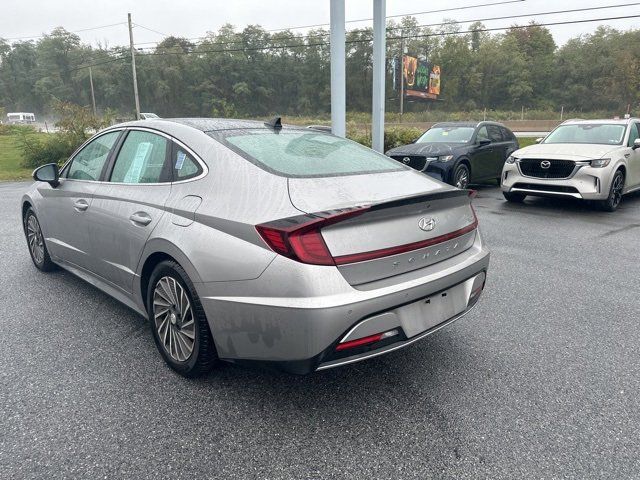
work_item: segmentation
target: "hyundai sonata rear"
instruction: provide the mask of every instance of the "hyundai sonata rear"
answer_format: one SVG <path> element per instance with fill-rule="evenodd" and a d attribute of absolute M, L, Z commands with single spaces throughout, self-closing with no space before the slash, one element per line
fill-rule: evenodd
<path fill-rule="evenodd" d="M 468 191 L 456 190 L 353 142 L 323 132 L 244 121 L 189 119 L 136 122 L 117 127 L 123 131 L 104 156 L 110 159 L 79 217 L 88 224 L 88 236 L 96 235 L 95 243 L 113 233 L 100 229 L 132 203 L 131 225 L 121 232 L 123 240 L 144 240 L 139 252 L 113 260 L 119 253 L 96 248 L 94 261 L 80 271 L 66 254 L 43 218 L 47 202 L 59 202 L 65 195 L 48 193 L 72 183 L 67 165 L 54 182 L 37 184 L 24 199 L 23 214 L 32 257 L 39 269 L 47 259 L 83 276 L 149 318 L 160 353 L 171 367 L 188 377 L 206 372 L 218 360 L 269 365 L 297 373 L 307 373 L 367 359 L 411 344 L 464 315 L 477 302 L 485 284 L 489 255 L 481 240 Z M 147 157 L 159 143 L 144 137 L 152 146 L 130 146 L 132 167 L 117 167 L 128 137 L 136 130 L 156 134 L 176 144 L 147 166 Z M 103 273 L 115 265 L 121 283 L 117 293 Z M 135 183 L 138 179 L 152 178 L 156 171 L 160 181 Z M 185 161 L 191 161 L 190 175 L 182 177 Z"/>

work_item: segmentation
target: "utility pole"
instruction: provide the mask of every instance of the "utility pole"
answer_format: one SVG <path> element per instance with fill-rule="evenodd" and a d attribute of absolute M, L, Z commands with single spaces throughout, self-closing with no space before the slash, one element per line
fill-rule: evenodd
<path fill-rule="evenodd" d="M 346 78 L 345 71 L 346 67 L 345 52 L 345 0 L 331 0 L 330 5 L 330 42 L 331 108 L 331 123 L 332 133 L 337 136 L 345 137 L 346 133 Z"/>
<path fill-rule="evenodd" d="M 384 152 L 385 99 L 386 50 L 386 0 L 373 0 L 373 84 L 372 107 L 372 148 L 380 153 Z"/>
<path fill-rule="evenodd" d="M 404 111 L 404 64 L 405 46 L 404 29 L 401 34 L 401 38 L 400 73 L 400 122 L 402 122 L 402 118 Z"/>
<path fill-rule="evenodd" d="M 131 60 L 132 66 L 133 82 L 135 102 L 136 114 L 136 119 L 139 120 L 140 118 L 140 109 L 138 89 L 137 80 L 137 76 L 135 58 L 135 51 L 133 37 L 132 24 L 131 15 L 132 14 L 128 13 L 128 23 L 130 42 Z"/>
<path fill-rule="evenodd" d="M 90 66 L 89 68 L 89 76 L 91 92 L 92 103 L 94 116 L 97 116 L 96 104 L 95 99 L 94 88 L 92 76 L 92 70 Z"/>

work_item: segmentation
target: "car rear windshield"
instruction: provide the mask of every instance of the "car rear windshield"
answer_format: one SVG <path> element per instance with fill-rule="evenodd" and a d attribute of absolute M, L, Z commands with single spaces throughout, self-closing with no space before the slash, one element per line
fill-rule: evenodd
<path fill-rule="evenodd" d="M 599 123 L 589 124 L 584 124 L 574 124 L 562 125 L 557 128 L 546 137 L 543 143 L 548 144 L 566 143 L 589 144 L 598 144 L 617 145 L 622 144 L 625 132 L 626 126 L 619 124 L 603 124 Z"/>
<path fill-rule="evenodd" d="M 244 129 L 207 132 L 211 136 L 253 163 L 274 173 L 289 177 L 317 177 L 374 173 L 396 171 L 404 169 L 398 162 L 350 140 L 320 132 L 312 132 L 305 130 L 284 130 L 277 131 L 261 129 Z"/>
<path fill-rule="evenodd" d="M 466 143 L 470 141 L 473 135 L 475 129 L 472 127 L 450 126 L 442 127 L 433 127 L 423 134 L 415 143 Z"/>

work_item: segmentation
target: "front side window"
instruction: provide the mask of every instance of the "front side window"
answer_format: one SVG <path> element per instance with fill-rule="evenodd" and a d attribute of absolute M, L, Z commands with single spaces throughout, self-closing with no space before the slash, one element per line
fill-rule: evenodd
<path fill-rule="evenodd" d="M 542 143 L 549 144 L 567 143 L 578 144 L 594 144 L 621 145 L 625 134 L 626 126 L 621 124 L 584 123 L 572 124 L 562 125 L 558 127 L 546 137 Z"/>
<path fill-rule="evenodd" d="M 431 128 L 420 137 L 415 143 L 459 143 L 463 144 L 469 142 L 473 136 L 474 128 L 472 127 L 448 126 L 436 127 Z"/>
<path fill-rule="evenodd" d="M 99 180 L 103 169 L 110 152 L 119 136 L 121 132 L 119 130 L 101 135 L 86 145 L 73 159 L 67 174 L 67 178 L 79 180 Z"/>
<path fill-rule="evenodd" d="M 292 130 L 275 131 L 263 129 L 246 129 L 211 132 L 207 133 L 233 150 L 238 154 L 261 167 L 281 175 L 292 177 L 320 177 L 384 172 L 404 170 L 396 161 L 350 140 L 319 132 Z"/>
<path fill-rule="evenodd" d="M 128 134 L 117 156 L 111 176 L 110 182 L 139 184 L 144 183 L 157 183 L 170 181 L 171 175 L 166 163 L 168 142 L 166 138 L 147 131 L 132 130 Z"/>
<path fill-rule="evenodd" d="M 486 126 L 482 126 L 478 131 L 477 136 L 477 140 L 478 142 L 483 141 L 490 141 L 489 135 Z"/>

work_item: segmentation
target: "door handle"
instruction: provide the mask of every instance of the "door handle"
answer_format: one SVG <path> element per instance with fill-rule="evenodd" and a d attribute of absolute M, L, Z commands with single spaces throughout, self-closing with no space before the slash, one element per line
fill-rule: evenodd
<path fill-rule="evenodd" d="M 152 222 L 152 218 L 145 212 L 136 212 L 129 217 L 132 222 L 133 223 L 138 225 L 145 226 Z"/>
<path fill-rule="evenodd" d="M 78 199 L 73 205 L 74 209 L 79 212 L 85 211 L 88 209 L 89 205 L 87 201 L 83 199 Z"/>

